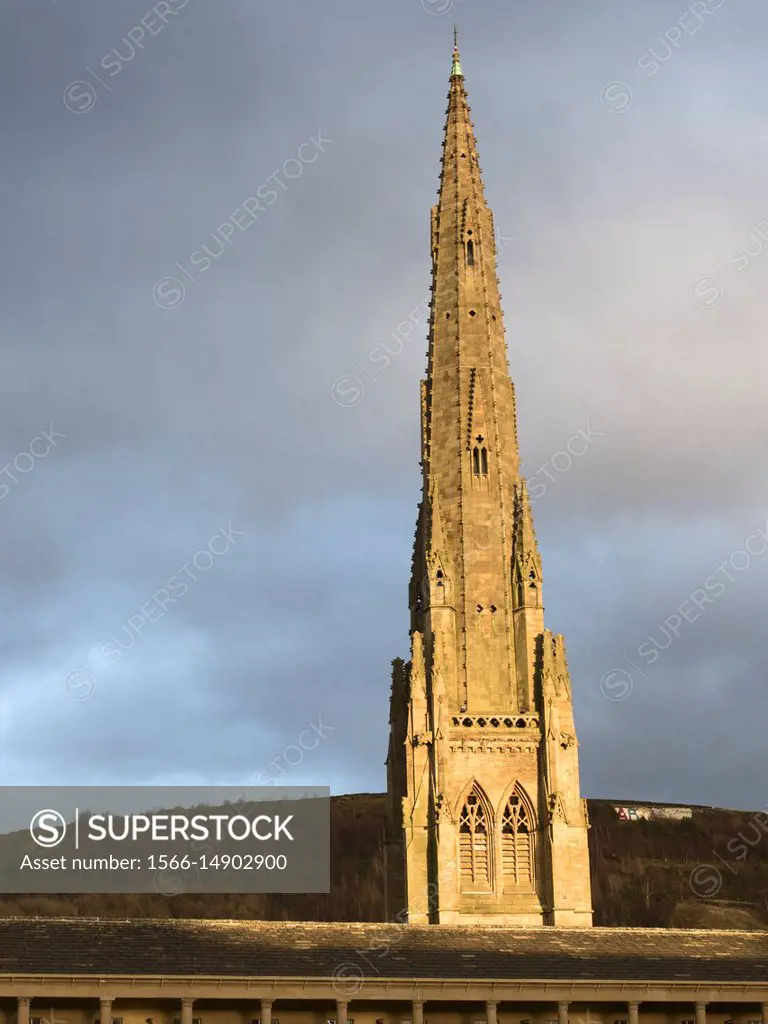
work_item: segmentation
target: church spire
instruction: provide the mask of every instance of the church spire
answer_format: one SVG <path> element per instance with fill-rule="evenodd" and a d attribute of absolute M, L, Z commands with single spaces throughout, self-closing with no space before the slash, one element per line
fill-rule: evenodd
<path fill-rule="evenodd" d="M 422 498 L 417 522 L 410 591 L 411 660 L 394 663 L 388 777 L 387 902 L 391 920 L 407 908 L 409 922 L 588 926 L 591 922 L 586 822 L 579 796 L 577 752 L 563 642 L 545 629 L 541 595 L 542 569 L 525 482 L 520 475 L 514 387 L 509 374 L 497 274 L 493 219 L 486 200 L 455 33 L 443 145 L 438 203 L 431 210 L 432 280 L 426 380 L 421 385 Z"/>
<path fill-rule="evenodd" d="M 497 275 L 493 219 L 485 198 L 471 113 L 455 44 L 442 154 L 439 199 L 432 211 L 432 297 L 427 375 L 422 406 L 424 496 L 431 494 L 433 480 L 439 483 L 444 546 L 456 572 L 454 605 L 459 642 L 455 696 L 458 703 L 479 711 L 518 698 L 513 640 L 511 567 L 515 487 L 519 473 L 514 389 L 509 375 Z M 424 551 L 428 555 L 433 542 L 425 535 Z"/>

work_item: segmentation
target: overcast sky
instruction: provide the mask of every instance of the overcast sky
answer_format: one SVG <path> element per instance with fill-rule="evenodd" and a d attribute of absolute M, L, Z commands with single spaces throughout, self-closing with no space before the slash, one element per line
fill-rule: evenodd
<path fill-rule="evenodd" d="M 429 284 L 429 210 L 436 187 L 455 19 L 489 202 L 494 209 L 510 363 L 518 394 L 523 470 L 538 486 L 534 512 L 543 559 L 547 624 L 569 644 L 584 795 L 760 808 L 766 806 L 766 532 L 768 195 L 764 0 L 643 0 L 403 0 L 307 3 L 248 0 L 78 0 L 0 0 L 1 273 L 0 476 L 0 686 L 3 784 L 329 783 L 335 793 L 384 789 L 390 661 L 408 651 L 407 587 L 419 484 L 419 381 L 425 369 L 426 333 L 420 326 L 385 367 L 370 356 L 425 299 Z"/>

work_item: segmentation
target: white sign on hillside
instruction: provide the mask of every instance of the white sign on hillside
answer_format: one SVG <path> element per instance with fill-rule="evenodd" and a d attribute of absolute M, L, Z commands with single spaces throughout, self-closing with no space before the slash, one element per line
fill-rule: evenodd
<path fill-rule="evenodd" d="M 682 820 L 691 818 L 693 813 L 691 807 L 677 807 L 646 805 L 628 806 L 619 806 L 615 805 L 614 809 L 619 819 L 627 821 L 663 819 Z"/>

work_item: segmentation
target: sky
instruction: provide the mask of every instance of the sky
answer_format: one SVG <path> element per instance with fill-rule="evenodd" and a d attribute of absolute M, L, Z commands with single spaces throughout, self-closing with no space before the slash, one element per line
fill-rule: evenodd
<path fill-rule="evenodd" d="M 765 0 L 643 0 L 387 0 L 387 4 L 177 0 L 0 0 L 1 273 L 0 486 L 0 777 L 4 785 L 328 784 L 335 793 L 384 790 L 391 660 L 408 652 L 407 584 L 419 487 L 419 382 L 427 365 L 424 327 L 393 337 L 429 294 L 429 208 L 435 199 L 455 19 L 488 200 L 494 212 L 510 366 L 517 390 L 521 450 L 542 554 L 547 625 L 567 637 L 585 796 L 761 808 L 768 804 L 765 732 L 768 545 L 765 283 L 768 270 Z M 387 366 L 369 359 L 384 341 L 395 353 Z"/>

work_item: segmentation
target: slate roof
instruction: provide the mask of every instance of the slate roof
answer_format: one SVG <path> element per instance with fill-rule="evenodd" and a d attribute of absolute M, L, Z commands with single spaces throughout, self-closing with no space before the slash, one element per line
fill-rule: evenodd
<path fill-rule="evenodd" d="M 110 975 L 319 978 L 371 974 L 367 964 L 376 963 L 378 978 L 404 979 L 585 980 L 625 981 L 768 982 L 768 931 L 715 931 L 655 929 L 514 929 L 487 927 L 408 926 L 389 924 L 305 923 L 246 921 L 61 918 L 9 918 L 0 920 L 0 975 L 19 974 Z"/>

